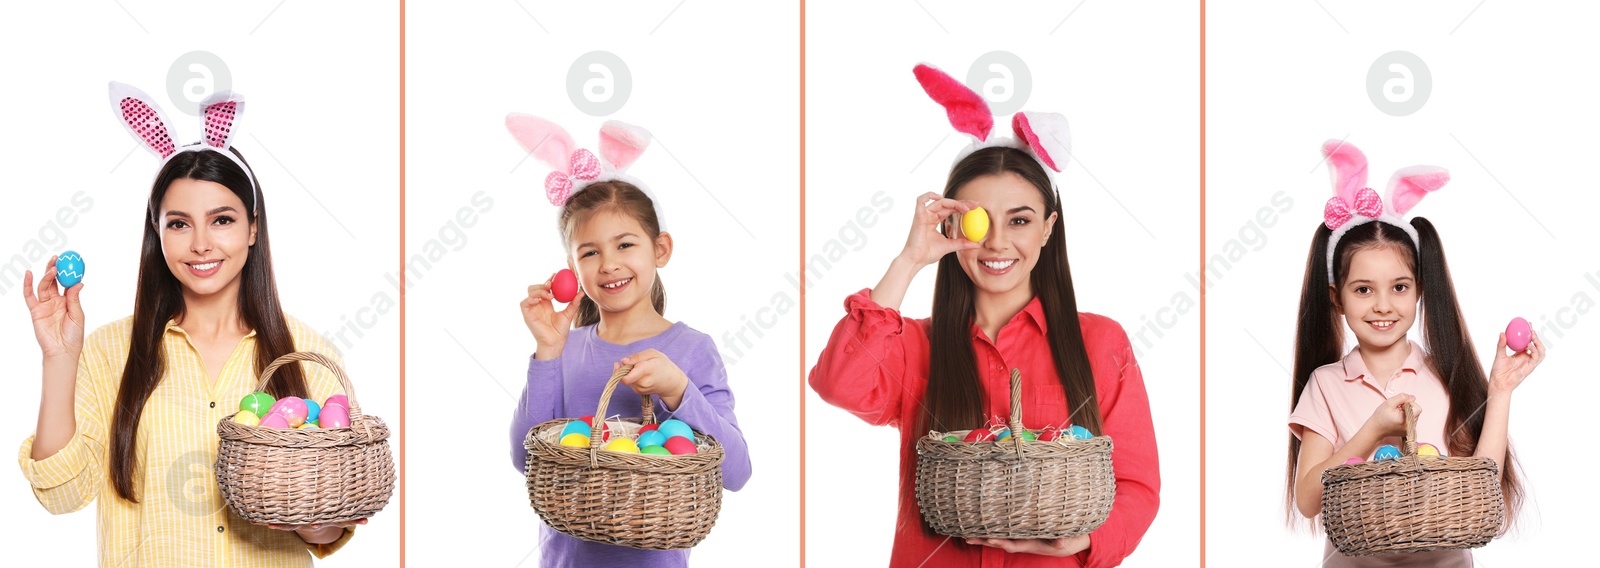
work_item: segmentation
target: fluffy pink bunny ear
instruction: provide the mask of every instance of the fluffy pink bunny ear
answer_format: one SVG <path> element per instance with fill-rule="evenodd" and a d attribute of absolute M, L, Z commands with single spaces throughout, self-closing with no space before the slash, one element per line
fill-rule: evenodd
<path fill-rule="evenodd" d="M 638 126 L 612 120 L 604 123 L 600 128 L 599 150 L 601 159 L 613 169 L 623 171 L 636 161 L 648 146 L 652 138 L 648 131 Z"/>
<path fill-rule="evenodd" d="M 1368 162 L 1363 153 L 1352 144 L 1339 140 L 1328 140 L 1323 144 L 1322 151 L 1329 165 L 1334 187 L 1334 194 L 1350 206 L 1354 206 L 1357 200 L 1357 193 L 1367 185 Z"/>
<path fill-rule="evenodd" d="M 135 87 L 120 82 L 110 82 L 109 87 L 109 94 L 112 107 L 120 123 L 147 149 L 163 160 L 175 153 L 176 145 L 168 126 L 170 122 L 150 97 Z"/>
<path fill-rule="evenodd" d="M 220 150 L 228 148 L 234 136 L 234 122 L 244 109 L 244 97 L 230 91 L 222 91 L 213 94 L 201 103 L 204 126 L 204 144 Z"/>
<path fill-rule="evenodd" d="M 1428 193 L 1442 188 L 1449 180 L 1449 174 L 1443 167 L 1420 165 L 1401 169 L 1394 174 L 1389 183 L 1388 196 L 1385 200 L 1386 205 L 1397 215 L 1403 215 L 1411 209 Z"/>
<path fill-rule="evenodd" d="M 542 118 L 526 114 L 512 113 L 506 116 L 506 127 L 519 144 L 528 152 L 557 171 L 566 174 L 571 173 L 570 159 L 575 149 L 575 145 L 571 137 L 562 127 Z"/>
<path fill-rule="evenodd" d="M 952 126 L 959 131 L 974 137 L 979 141 L 985 141 L 992 129 L 994 123 L 993 116 L 986 102 L 981 96 L 959 81 L 937 68 L 927 64 L 919 64 L 914 69 L 914 73 L 919 83 L 930 97 L 945 108 Z"/>
<path fill-rule="evenodd" d="M 1070 157 L 1070 134 L 1066 118 L 1059 113 L 1020 112 L 1013 115 L 1012 127 L 1017 138 L 1027 144 L 1044 164 L 1057 172 L 1061 172 Z"/>

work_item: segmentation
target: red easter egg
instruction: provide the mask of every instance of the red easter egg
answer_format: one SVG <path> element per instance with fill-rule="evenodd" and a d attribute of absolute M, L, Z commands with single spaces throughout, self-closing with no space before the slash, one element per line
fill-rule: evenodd
<path fill-rule="evenodd" d="M 569 303 L 573 300 L 577 293 L 578 284 L 574 273 L 567 269 L 562 269 L 555 274 L 550 288 L 555 300 L 562 303 Z"/>
<path fill-rule="evenodd" d="M 666 441 L 663 447 L 674 455 L 694 454 L 698 452 L 696 445 L 688 439 L 680 436 L 674 436 Z"/>
<path fill-rule="evenodd" d="M 641 427 L 640 431 L 641 435 L 643 432 L 654 431 L 659 428 L 659 424 L 648 424 Z"/>
<path fill-rule="evenodd" d="M 1060 431 L 1053 429 L 1047 429 L 1038 433 L 1037 439 L 1040 441 L 1054 441 L 1059 437 Z"/>
<path fill-rule="evenodd" d="M 601 426 L 602 428 L 602 442 L 609 440 L 610 436 L 609 425 L 602 422 Z M 587 424 L 591 424 L 591 430 L 594 417 L 593 415 L 586 415 L 579 418 L 578 420 Z"/>
<path fill-rule="evenodd" d="M 970 431 L 968 435 L 964 438 L 963 442 L 978 442 L 995 441 L 996 437 L 995 433 L 989 430 L 980 428 Z"/>

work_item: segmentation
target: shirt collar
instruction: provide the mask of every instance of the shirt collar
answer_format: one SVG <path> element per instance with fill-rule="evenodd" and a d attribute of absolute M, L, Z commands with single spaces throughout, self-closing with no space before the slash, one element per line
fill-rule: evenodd
<path fill-rule="evenodd" d="M 1048 327 L 1040 299 L 1035 295 L 1024 308 L 1015 315 L 1004 325 L 1002 329 L 1016 325 L 1020 322 L 1031 322 L 1041 335 L 1046 335 Z M 972 326 L 972 333 L 975 337 L 984 336 L 983 330 L 974 322 Z"/>
<path fill-rule="evenodd" d="M 1346 381 L 1354 381 L 1366 376 L 1369 372 L 1361 355 L 1358 348 L 1353 348 L 1342 360 L 1342 367 L 1344 371 Z M 1425 364 L 1423 352 L 1419 345 L 1414 341 L 1408 340 L 1410 351 L 1399 370 L 1417 373 Z"/>
<path fill-rule="evenodd" d="M 178 325 L 175 319 L 169 319 L 164 329 L 169 332 L 175 332 L 183 335 L 186 337 L 188 336 L 187 332 Z M 256 330 L 252 329 L 242 338 L 247 339 L 252 338 L 256 336 Z"/>

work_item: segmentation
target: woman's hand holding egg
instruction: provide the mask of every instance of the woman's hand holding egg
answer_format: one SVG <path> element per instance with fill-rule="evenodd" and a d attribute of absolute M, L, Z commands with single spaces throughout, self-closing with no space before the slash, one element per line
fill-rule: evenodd
<path fill-rule="evenodd" d="M 1507 355 L 1508 338 L 1506 333 L 1500 334 L 1495 356 L 1489 374 L 1489 395 L 1492 397 L 1508 395 L 1541 363 L 1547 352 L 1535 333 L 1529 330 L 1526 349 Z"/>
<path fill-rule="evenodd" d="M 85 320 L 80 300 L 81 284 L 72 286 L 63 293 L 57 291 L 57 256 L 52 256 L 35 291 L 31 271 L 25 271 L 22 288 L 25 301 L 32 320 L 36 338 L 46 359 L 69 360 L 75 364 L 82 350 L 85 333 Z"/>
<path fill-rule="evenodd" d="M 936 193 L 928 192 L 917 199 L 917 208 L 908 239 L 900 257 L 920 268 L 937 262 L 948 253 L 979 247 L 977 242 L 956 237 L 957 221 L 944 226 L 944 232 L 940 233 L 940 226 L 950 220 L 952 216 L 958 217 L 974 208 L 976 204 L 945 198 Z"/>
<path fill-rule="evenodd" d="M 661 398 L 668 410 L 676 410 L 689 383 L 686 374 L 664 354 L 654 349 L 650 349 L 625 357 L 614 366 L 614 370 L 624 365 L 632 365 L 632 368 L 620 381 L 640 395 L 655 395 Z"/>
<path fill-rule="evenodd" d="M 521 301 L 520 306 L 524 321 L 537 343 L 535 358 L 541 360 L 553 360 L 561 355 L 567 337 L 577 313 L 578 300 L 568 303 L 564 309 L 557 311 L 553 306 L 554 294 L 551 288 L 556 276 L 552 276 L 543 283 L 529 286 L 527 297 Z M 578 290 L 577 294 L 582 297 L 582 291 Z"/>

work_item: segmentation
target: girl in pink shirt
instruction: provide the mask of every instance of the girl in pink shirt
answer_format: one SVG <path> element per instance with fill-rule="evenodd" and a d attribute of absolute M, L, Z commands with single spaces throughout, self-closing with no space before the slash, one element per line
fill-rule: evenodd
<path fill-rule="evenodd" d="M 1325 223 L 1316 230 L 1308 262 L 1299 309 L 1287 473 L 1286 506 L 1292 523 L 1296 511 L 1308 519 L 1321 513 L 1322 472 L 1353 457 L 1369 458 L 1382 443 L 1396 444 L 1404 429 L 1403 408 L 1408 401 L 1419 404 L 1418 443 L 1433 443 L 1444 455 L 1489 457 L 1499 463 L 1508 525 L 1521 504 L 1523 494 L 1506 434 L 1511 393 L 1542 360 L 1546 351 L 1535 335 L 1524 351 L 1507 355 L 1506 335 L 1500 334 L 1495 358 L 1487 378 L 1480 368 L 1459 307 L 1438 233 L 1426 218 L 1400 219 L 1428 192 L 1441 188 L 1449 177 L 1442 168 L 1418 166 L 1401 170 L 1392 177 L 1387 200 L 1366 187 L 1366 157 L 1350 144 L 1331 139 L 1322 149 L 1333 172 L 1336 196 L 1326 205 Z M 1323 566 L 1471 566 L 1471 555 L 1466 549 L 1348 558 L 1328 544 Z M 1420 308 L 1427 313 L 1422 332 L 1429 351 L 1406 339 Z M 1357 338 L 1357 346 L 1345 356 L 1340 316 Z"/>

